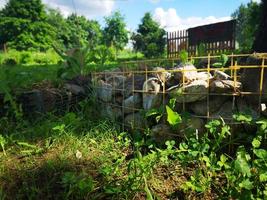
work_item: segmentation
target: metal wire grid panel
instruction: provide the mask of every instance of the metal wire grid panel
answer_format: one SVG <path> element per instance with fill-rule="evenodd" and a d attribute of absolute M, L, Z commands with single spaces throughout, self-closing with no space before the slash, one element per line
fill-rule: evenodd
<path fill-rule="evenodd" d="M 230 92 L 214 92 L 210 90 L 210 86 L 204 93 L 187 93 L 185 90 L 186 80 L 184 74 L 190 70 L 177 69 L 173 68 L 177 65 L 178 59 L 162 59 L 139 61 L 127 62 L 121 63 L 121 68 L 112 71 L 96 72 L 92 73 L 93 88 L 96 92 L 99 112 L 105 117 L 120 124 L 123 130 L 131 128 L 134 129 L 146 129 L 148 125 L 139 124 L 146 121 L 144 113 L 149 111 L 138 105 L 137 107 L 134 103 L 129 106 L 125 105 L 125 100 L 131 96 L 133 98 L 137 95 L 141 96 L 141 101 L 143 100 L 142 96 L 149 94 L 156 95 L 160 98 L 161 105 L 166 105 L 170 96 L 170 92 L 165 83 L 162 83 L 158 92 L 150 91 L 143 87 L 143 84 L 148 81 L 151 76 L 157 78 L 158 74 L 167 72 L 172 74 L 178 72 L 182 72 L 182 82 L 178 83 L 181 87 L 181 94 L 184 98 L 188 95 L 205 95 L 206 107 L 206 115 L 201 115 L 191 114 L 192 117 L 201 118 L 207 120 L 219 118 L 221 116 L 215 116 L 210 113 L 210 101 L 214 96 L 221 97 L 226 96 L 231 99 L 232 105 L 232 115 L 234 113 L 237 98 L 244 98 L 249 96 L 258 97 L 258 101 L 256 111 L 260 117 L 261 113 L 262 96 L 267 95 L 267 91 L 263 92 L 264 84 L 267 84 L 264 73 L 267 66 L 265 60 L 267 59 L 266 54 L 256 54 L 262 64 L 256 65 L 242 65 L 238 62 L 244 58 L 255 55 L 246 54 L 238 55 L 232 54 L 228 56 L 230 60 L 230 67 L 212 67 L 212 61 L 220 56 L 189 57 L 189 61 L 207 60 L 207 64 L 206 68 L 193 69 L 192 71 L 212 73 L 219 70 L 229 74 L 234 84 L 233 90 Z M 259 87 L 257 91 L 244 91 L 237 88 L 241 78 L 241 72 L 245 70 L 251 70 L 253 69 L 259 70 L 259 80 L 255 80 L 254 84 L 258 81 Z M 183 97 L 182 106 L 182 112 L 187 112 L 190 106 Z M 230 116 L 222 117 L 230 124 L 235 124 L 240 122 L 235 122 L 231 114 Z M 159 70 L 155 70 L 155 67 L 162 67 L 165 69 Z M 100 92 L 107 91 L 102 94 L 102 100 L 98 94 Z M 212 79 L 207 79 L 208 85 L 209 86 Z M 160 107 L 158 104 L 156 108 Z"/>

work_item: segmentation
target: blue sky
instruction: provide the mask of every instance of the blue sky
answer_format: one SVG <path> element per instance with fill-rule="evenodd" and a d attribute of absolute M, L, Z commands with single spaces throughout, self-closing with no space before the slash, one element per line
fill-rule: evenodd
<path fill-rule="evenodd" d="M 169 31 L 179 29 L 183 29 L 200 25 L 221 21 L 229 20 L 231 15 L 238 7 L 242 3 L 247 3 L 251 0 L 43 0 L 44 3 L 50 7 L 57 8 L 66 16 L 73 12 L 77 12 L 78 14 L 83 15 L 90 19 L 96 19 L 100 21 L 103 26 L 103 17 L 108 15 L 116 10 L 120 10 L 125 17 L 128 29 L 135 30 L 140 22 L 141 18 L 143 17 L 145 12 L 151 12 L 155 20 L 159 22 L 162 27 Z M 0 0 L 0 7 L 4 5 L 7 0 Z M 260 1 L 258 0 L 252 0 L 254 1 Z"/>

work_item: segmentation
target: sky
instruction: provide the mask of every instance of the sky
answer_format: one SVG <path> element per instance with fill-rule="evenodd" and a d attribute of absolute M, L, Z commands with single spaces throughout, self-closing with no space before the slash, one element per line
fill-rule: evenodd
<path fill-rule="evenodd" d="M 104 23 L 104 17 L 109 15 L 118 9 L 124 16 L 127 24 L 127 28 L 132 31 L 136 30 L 145 12 L 151 12 L 153 17 L 166 31 L 170 31 L 186 29 L 188 28 L 206 24 L 229 20 L 231 19 L 231 15 L 242 3 L 245 4 L 251 1 L 259 2 L 261 0 L 43 0 L 43 3 L 50 7 L 55 8 L 60 10 L 65 17 L 74 12 L 80 15 L 84 15 L 89 19 L 95 19 L 99 21 L 103 27 Z M 3 7 L 7 0 L 0 0 L 0 8 Z"/>

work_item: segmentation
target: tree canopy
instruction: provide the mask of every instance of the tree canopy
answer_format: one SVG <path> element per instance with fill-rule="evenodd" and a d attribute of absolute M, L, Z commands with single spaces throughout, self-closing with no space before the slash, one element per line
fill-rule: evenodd
<path fill-rule="evenodd" d="M 110 16 L 105 18 L 105 22 L 106 24 L 103 31 L 103 40 L 106 44 L 109 47 L 113 46 L 117 49 L 115 50 L 120 50 L 124 48 L 128 42 L 128 32 L 126 28 L 126 24 L 123 17 L 119 11 L 115 12 Z"/>
<path fill-rule="evenodd" d="M 258 3 L 251 1 L 246 5 L 242 4 L 232 15 L 233 18 L 237 20 L 236 33 L 236 38 L 239 45 L 240 50 L 243 52 L 250 52 L 252 48 L 253 43 L 255 39 L 256 33 L 257 33 L 260 21 L 260 6 Z"/>
<path fill-rule="evenodd" d="M 1 17 L 0 20 L 0 43 L 9 45 L 7 46 L 19 50 L 25 50 L 32 49 L 45 50 L 49 48 L 52 42 L 55 38 L 55 29 L 49 24 L 45 22 L 47 16 L 45 11 L 44 6 L 40 0 L 29 0 L 25 1 L 15 0 L 10 0 L 6 5 L 0 12 Z"/>
<path fill-rule="evenodd" d="M 155 21 L 153 20 L 151 15 L 150 13 L 146 13 L 142 19 L 137 31 L 137 33 L 134 33 L 132 37 L 133 43 L 135 49 L 142 52 L 147 58 L 155 57 L 159 57 L 163 55 L 165 49 L 166 41 L 165 35 L 166 33 L 164 29 L 160 28 L 159 24 Z"/>
<path fill-rule="evenodd" d="M 256 38 L 254 42 L 253 47 L 252 49 L 257 52 L 267 52 L 267 36 L 266 32 L 267 28 L 267 0 L 262 0 L 262 2 L 260 6 L 261 18 L 258 31 L 256 35 Z"/>
<path fill-rule="evenodd" d="M 25 1 L 17 0 L 9 0 L 6 5 L 0 13 L 1 13 L 1 16 L 7 17 L 11 17 L 29 20 L 32 22 L 45 20 L 46 16 L 45 9 L 44 5 L 41 0 L 29 0 Z"/>

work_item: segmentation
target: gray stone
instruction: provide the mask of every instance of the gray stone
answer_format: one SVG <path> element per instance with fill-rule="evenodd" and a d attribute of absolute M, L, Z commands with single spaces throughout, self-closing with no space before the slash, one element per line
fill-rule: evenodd
<path fill-rule="evenodd" d="M 226 91 L 225 87 L 222 81 L 220 80 L 212 80 L 214 81 L 210 82 L 210 90 L 211 92 L 222 93 Z"/>
<path fill-rule="evenodd" d="M 125 114 L 131 113 L 132 112 L 136 112 L 135 108 L 136 109 L 141 109 L 142 107 L 142 100 L 141 95 L 136 93 L 136 94 L 133 95 L 129 97 L 122 102 L 123 109 Z"/>
<path fill-rule="evenodd" d="M 243 85 L 243 91 L 245 92 L 249 92 L 260 93 L 260 83 L 261 71 L 260 67 L 259 69 L 246 68 L 248 69 L 244 69 L 244 70 L 241 77 L 241 81 Z M 264 72 L 262 88 L 262 93 L 261 102 L 263 103 L 267 103 L 267 68 L 264 68 L 263 72 Z M 258 104 L 260 95 L 255 94 L 253 95 L 247 95 L 246 97 L 249 103 L 252 104 Z"/>
<path fill-rule="evenodd" d="M 143 89 L 143 107 L 145 110 L 149 110 L 153 108 L 156 108 L 160 106 L 162 102 L 162 95 L 158 92 L 160 92 L 160 84 L 157 78 L 151 78 L 144 82 Z"/>
<path fill-rule="evenodd" d="M 228 98 L 225 96 L 210 96 L 209 101 L 209 113 L 212 114 L 219 110 L 224 102 L 226 102 Z M 204 101 L 198 101 L 190 104 L 189 107 L 196 115 L 202 116 L 206 116 L 207 114 L 207 100 L 202 100 Z"/>
<path fill-rule="evenodd" d="M 139 113 L 133 113 L 135 114 L 130 114 L 125 117 L 124 122 L 125 126 L 128 128 L 133 129 L 131 130 L 138 129 L 145 129 L 146 127 L 146 121 L 144 117 Z"/>
<path fill-rule="evenodd" d="M 206 81 L 202 80 L 196 80 L 185 86 L 183 87 L 179 86 L 175 86 L 171 88 L 167 89 L 169 90 L 167 91 L 172 98 L 175 98 L 178 103 L 182 103 L 183 102 L 188 103 L 197 101 L 202 100 L 206 98 L 208 93 L 208 84 Z M 184 92 L 186 94 L 181 94 Z"/>
<path fill-rule="evenodd" d="M 197 75 L 196 79 L 199 80 L 205 80 L 206 81 L 213 78 L 213 77 L 210 73 L 206 72 L 198 72 Z"/>
<path fill-rule="evenodd" d="M 235 82 L 231 80 L 221 80 L 223 84 L 224 84 L 226 88 L 233 89 L 235 89 L 240 90 L 242 87 L 242 83 L 237 81 Z"/>
<path fill-rule="evenodd" d="M 80 94 L 85 94 L 85 89 L 83 87 L 73 84 L 66 83 L 64 87 L 73 94 L 77 95 Z"/>
<path fill-rule="evenodd" d="M 212 92 L 221 93 L 228 92 L 232 92 L 236 90 L 240 90 L 242 88 L 242 84 L 241 83 L 237 81 L 238 82 L 235 82 L 231 80 L 214 80 L 210 82 L 210 91 Z"/>
<path fill-rule="evenodd" d="M 229 75 L 221 71 L 217 70 L 215 70 L 214 73 L 214 78 L 220 80 L 230 80 L 231 78 Z"/>
<path fill-rule="evenodd" d="M 100 112 L 102 113 L 100 113 L 103 118 L 106 118 L 113 121 L 116 121 L 122 118 L 122 112 L 120 107 L 119 106 L 115 106 L 104 104 L 102 104 L 101 106 L 101 110 Z"/>
<path fill-rule="evenodd" d="M 114 76 L 109 76 L 111 77 L 107 78 L 106 83 L 110 84 L 112 85 L 114 89 L 119 89 L 119 86 L 123 84 L 123 83 L 126 79 L 126 77 L 121 75 L 116 75 Z"/>
<path fill-rule="evenodd" d="M 183 65 L 181 64 L 173 69 L 178 71 L 173 73 L 174 74 L 174 78 L 181 83 L 183 82 L 183 77 L 184 75 L 184 79 L 185 83 L 189 81 L 192 81 L 197 79 L 198 75 L 197 68 L 196 70 L 195 66 L 189 64 L 185 65 Z"/>
<path fill-rule="evenodd" d="M 156 72 L 153 73 L 154 76 L 158 78 L 158 80 L 160 80 L 163 84 L 167 82 L 171 77 L 171 73 L 170 73 L 163 68 L 159 67 L 157 67 L 152 70 Z"/>
<path fill-rule="evenodd" d="M 137 91 L 141 91 L 143 90 L 143 86 L 146 77 L 143 75 L 135 75 L 127 78 L 125 82 L 118 87 L 123 90 L 122 94 L 123 94 L 125 99 L 132 95 L 133 94 L 133 90 Z"/>
<path fill-rule="evenodd" d="M 213 113 L 210 117 L 213 119 L 218 119 L 222 118 L 226 121 L 228 121 L 232 120 L 232 115 L 233 117 L 234 111 L 233 103 L 232 101 L 229 101 L 225 102 L 217 112 Z"/>
<path fill-rule="evenodd" d="M 266 117 L 267 117 L 267 108 L 266 104 L 261 104 L 261 114 Z"/>
<path fill-rule="evenodd" d="M 110 102 L 112 99 L 112 85 L 104 82 L 105 81 L 101 80 L 97 83 L 96 88 L 96 92 L 97 98 L 101 100 L 102 101 L 106 102 Z"/>
<path fill-rule="evenodd" d="M 259 108 L 254 108 L 254 107 L 248 104 L 244 98 L 239 97 L 239 98 L 236 99 L 236 112 L 250 115 L 254 120 L 258 119 L 260 116 L 259 117 L 260 112 L 257 112 L 257 109 Z"/>

